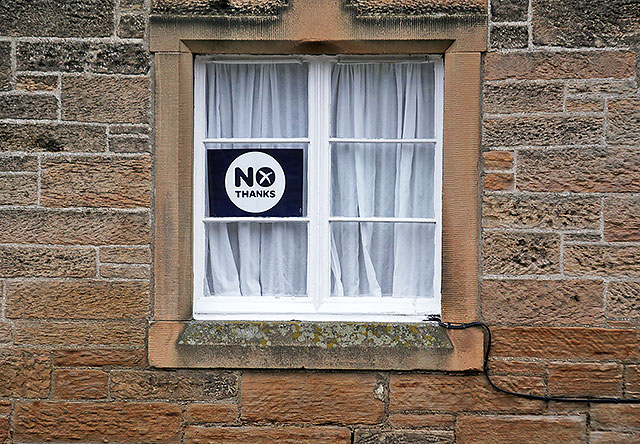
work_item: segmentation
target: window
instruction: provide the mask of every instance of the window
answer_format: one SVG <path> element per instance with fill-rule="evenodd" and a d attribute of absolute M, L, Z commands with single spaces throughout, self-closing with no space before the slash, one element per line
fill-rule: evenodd
<path fill-rule="evenodd" d="M 443 64 L 441 57 L 371 58 L 307 56 L 275 58 L 196 57 L 194 76 L 193 231 L 194 318 L 199 319 L 421 321 L 428 314 L 440 314 L 442 161 Z"/>

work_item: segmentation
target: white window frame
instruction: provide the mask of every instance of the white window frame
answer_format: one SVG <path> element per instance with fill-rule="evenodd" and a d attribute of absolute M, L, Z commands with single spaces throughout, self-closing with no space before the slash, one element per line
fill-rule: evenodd
<path fill-rule="evenodd" d="M 417 57 L 340 57 L 318 56 L 274 57 L 248 56 L 196 56 L 194 63 L 193 252 L 193 318 L 201 320 L 241 320 L 274 321 L 280 320 L 323 321 L 421 322 L 429 315 L 441 313 L 442 219 L 442 150 L 444 77 L 443 56 L 425 56 Z M 404 60 L 433 62 L 435 71 L 434 117 L 435 139 L 358 139 L 330 137 L 331 66 L 338 61 L 342 63 L 368 61 L 387 62 Z M 330 297 L 331 274 L 330 265 L 330 225 L 331 221 L 435 223 L 433 298 L 363 297 Z M 330 182 L 331 146 L 333 142 L 402 143 L 435 143 L 434 200 L 435 218 L 330 217 Z M 226 138 L 206 139 L 205 134 L 205 67 L 207 63 L 289 63 L 297 61 L 308 63 L 308 138 Z M 307 297 L 287 297 L 205 296 L 205 224 L 239 221 L 269 223 L 278 222 L 307 223 Z M 307 190 L 318 190 L 314 192 L 307 191 L 307 215 L 303 217 L 249 217 L 215 218 L 205 217 L 206 143 L 307 144 Z"/>

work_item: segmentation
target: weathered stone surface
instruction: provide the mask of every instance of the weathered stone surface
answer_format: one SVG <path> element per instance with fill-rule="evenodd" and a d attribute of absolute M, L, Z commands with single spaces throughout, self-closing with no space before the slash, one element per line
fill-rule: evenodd
<path fill-rule="evenodd" d="M 550 325 L 569 325 L 573 324 L 594 325 L 602 324 L 604 320 L 604 285 L 602 281 L 562 280 L 484 280 L 481 287 L 482 303 L 482 310 L 484 319 L 492 324 Z"/>
<path fill-rule="evenodd" d="M 632 145 L 636 145 L 640 144 L 640 99 L 621 99 L 619 100 L 611 100 L 608 105 L 609 114 L 607 132 L 607 142 L 613 144 Z"/>
<path fill-rule="evenodd" d="M 14 175 L 0 176 L 0 205 L 29 205 L 37 203 L 37 176 L 33 174 L 27 175 Z"/>
<path fill-rule="evenodd" d="M 53 395 L 55 399 L 102 399 L 107 398 L 108 392 L 108 373 L 102 370 L 80 369 L 58 369 L 53 374 Z"/>
<path fill-rule="evenodd" d="M 138 137 L 134 138 L 128 137 L 115 137 L 109 139 L 109 150 L 113 152 L 122 153 L 140 153 L 149 152 L 151 147 L 150 144 L 150 140 L 146 138 L 142 138 Z"/>
<path fill-rule="evenodd" d="M 564 234 L 564 242 L 598 242 L 602 240 L 602 234 L 599 232 L 576 232 L 572 233 L 570 232 Z"/>
<path fill-rule="evenodd" d="M 484 274 L 495 274 L 518 275 L 553 274 L 559 272 L 560 252 L 560 238 L 558 234 L 552 233 L 518 233 L 484 232 L 482 244 L 482 265 Z"/>
<path fill-rule="evenodd" d="M 485 171 L 502 170 L 510 170 L 513 166 L 513 153 L 509 151 L 489 151 L 483 153 L 483 166 Z"/>
<path fill-rule="evenodd" d="M 10 155 L 0 155 L 0 171 L 5 172 L 36 172 L 38 167 L 38 162 L 37 157 L 18 154 L 14 155 L 8 154 Z"/>
<path fill-rule="evenodd" d="M 78 281 L 27 281 L 25 282 L 8 282 L 6 286 L 6 309 L 8 317 L 26 319 L 32 318 L 51 319 L 117 319 L 122 318 L 131 319 L 144 318 L 149 314 L 150 292 L 149 284 L 145 282 Z"/>
<path fill-rule="evenodd" d="M 14 36 L 44 36 L 67 37 L 99 37 L 112 35 L 113 27 L 113 20 L 114 0 L 74 0 L 62 2 L 55 0 L 17 0 L 0 4 L 0 17 L 4 17 L 0 24 L 0 34 Z"/>
<path fill-rule="evenodd" d="M 504 22 L 525 21 L 527 20 L 528 6 L 528 0 L 491 0 L 491 6 L 492 20 L 495 22 Z"/>
<path fill-rule="evenodd" d="M 139 347 L 144 346 L 146 331 L 143 323 L 126 322 L 104 321 L 95 322 L 73 321 L 27 321 L 17 320 L 14 327 L 15 343 L 20 344 L 59 346 L 91 346 L 95 345 Z"/>
<path fill-rule="evenodd" d="M 12 89 L 11 80 L 11 59 L 10 55 L 11 51 L 11 43 L 7 41 L 2 41 L 4 42 L 0 42 L 0 91 L 8 91 Z"/>
<path fill-rule="evenodd" d="M 253 444 L 257 443 L 266 444 L 351 444 L 351 431 L 345 427 L 299 427 L 283 426 L 221 427 L 204 427 L 190 426 L 186 428 L 184 440 L 184 444 L 208 444 L 212 443 L 221 444 Z"/>
<path fill-rule="evenodd" d="M 105 76 L 89 77 L 64 75 L 62 79 L 62 119 L 92 122 L 127 123 L 145 123 L 149 121 L 150 102 L 149 79 L 140 77 L 120 78 Z"/>
<path fill-rule="evenodd" d="M 81 207 L 113 207 L 117 208 L 140 207 L 146 207 L 150 206 L 151 184 L 151 171 L 150 158 L 146 156 L 136 157 L 119 158 L 113 157 L 63 157 L 47 158 L 42 161 L 41 196 L 41 204 L 50 207 L 62 207 L 66 206 Z"/>
<path fill-rule="evenodd" d="M 631 42 L 631 36 L 639 34 L 640 24 L 640 4 L 634 1 L 618 0 L 612 0 L 605 2 L 585 2 L 581 0 L 558 1 L 552 0 L 536 0 L 532 2 L 533 8 L 533 36 L 535 44 L 547 46 L 578 47 L 607 47 L 624 46 Z"/>
<path fill-rule="evenodd" d="M 546 387 L 545 378 L 541 376 L 534 376 L 510 375 L 506 376 L 492 376 L 492 380 L 497 386 L 511 391 L 529 393 L 540 396 L 546 395 L 547 388 Z"/>
<path fill-rule="evenodd" d="M 103 263 L 136 264 L 148 264 L 151 260 L 151 253 L 148 247 L 113 247 L 108 247 L 102 247 L 100 250 L 100 261 Z"/>
<path fill-rule="evenodd" d="M 638 339 L 636 331 L 632 329 L 613 329 L 570 327 L 498 327 L 493 330 L 494 342 L 492 348 L 493 354 L 497 356 L 505 356 L 550 359 L 583 359 L 616 360 L 633 359 L 638 356 Z"/>
<path fill-rule="evenodd" d="M 604 112 L 604 98 L 574 97 L 568 97 L 565 103 L 566 111 L 571 112 Z"/>
<path fill-rule="evenodd" d="M 135 125 L 125 124 L 121 125 L 115 124 L 117 125 L 109 125 L 109 136 L 130 135 L 149 135 L 151 132 L 151 127 L 147 125 Z"/>
<path fill-rule="evenodd" d="M 105 127 L 73 124 L 22 124 L 0 123 L 0 151 L 50 152 L 97 152 L 106 150 L 106 132 Z"/>
<path fill-rule="evenodd" d="M 547 149 L 543 150 L 520 150 L 517 161 L 517 174 L 516 185 L 518 189 L 527 191 L 576 192 L 610 192 L 614 193 L 629 192 L 640 193 L 640 157 L 635 149 L 618 148 L 589 147 L 585 148 Z"/>
<path fill-rule="evenodd" d="M 569 396 L 573 397 L 586 396 L 600 396 L 619 397 L 622 393 L 622 366 L 619 364 L 609 363 L 603 364 L 597 363 L 583 363 L 577 364 L 561 363 L 550 363 L 549 368 L 548 386 L 551 396 Z"/>
<path fill-rule="evenodd" d="M 544 407 L 543 402 L 516 398 L 496 391 L 490 387 L 483 375 L 441 375 L 433 374 L 423 375 L 415 374 L 397 375 L 392 373 L 390 383 L 390 411 L 419 410 L 447 412 L 462 412 L 477 411 L 500 412 L 534 412 L 541 411 Z"/>
<path fill-rule="evenodd" d="M 635 282 L 615 281 L 609 283 L 608 287 L 607 302 L 607 315 L 614 318 L 635 319 L 640 318 L 640 282 Z"/>
<path fill-rule="evenodd" d="M 632 432 L 628 433 L 616 432 L 591 431 L 590 434 L 590 444 L 627 444 L 631 443 L 640 442 L 640 433 L 636 433 Z"/>
<path fill-rule="evenodd" d="M 0 345 L 9 344 L 11 341 L 11 324 L 8 322 L 0 322 Z"/>
<path fill-rule="evenodd" d="M 547 52 L 511 53 L 488 53 L 485 57 L 485 80 L 520 79 L 587 79 L 630 78 L 634 76 L 635 56 L 633 52 L 625 51 L 612 51 L 586 52 L 563 52 L 551 53 Z"/>
<path fill-rule="evenodd" d="M 489 442 L 493 444 L 528 444 L 532 442 L 539 444 L 573 444 L 586 441 L 586 421 L 584 416 L 468 416 L 464 415 L 459 417 L 458 422 L 456 443 L 463 444 L 483 444 Z"/>
<path fill-rule="evenodd" d="M 514 183 L 514 177 L 512 173 L 489 173 L 484 175 L 483 182 L 483 186 L 485 190 L 496 191 L 512 191 Z"/>
<path fill-rule="evenodd" d="M 25 397 L 29 398 L 46 397 L 48 396 L 50 384 L 50 362 L 48 353 L 30 350 L 24 350 L 8 349 L 6 350 L 0 350 L 0 396 L 5 397 Z"/>
<path fill-rule="evenodd" d="M 621 196 L 619 197 L 609 197 L 605 199 L 604 210 L 604 234 L 605 240 L 610 242 L 621 241 L 640 241 L 640 198 L 634 197 Z"/>
<path fill-rule="evenodd" d="M 640 255 L 640 247 L 634 246 L 599 245 L 587 244 L 571 244 L 565 246 L 564 253 L 564 266 L 566 275 L 591 275 L 614 276 L 629 276 L 640 277 L 640 262 L 637 260 Z"/>
<path fill-rule="evenodd" d="M 241 418 L 245 421 L 263 421 L 349 424 L 353 423 L 372 424 L 381 422 L 384 415 L 384 403 L 374 398 L 374 390 L 377 385 L 375 375 L 369 374 L 275 373 L 248 373 L 243 375 L 241 396 L 242 400 Z"/>
<path fill-rule="evenodd" d="M 17 402 L 14 414 L 14 439 L 22 441 L 50 441 L 65 442 L 76 441 L 95 442 L 152 443 L 179 442 L 180 433 L 180 406 L 167 403 L 77 402 L 64 402 L 36 401 L 38 402 Z"/>
<path fill-rule="evenodd" d="M 0 277 L 93 277 L 96 273 L 96 258 L 95 251 L 90 248 L 73 248 L 0 246 Z"/>
<path fill-rule="evenodd" d="M 191 403 L 185 408 L 184 419 L 187 424 L 224 423 L 228 423 L 235 422 L 238 417 L 239 409 L 238 405 L 229 403 L 201 404 Z"/>
<path fill-rule="evenodd" d="M 574 95 L 599 96 L 603 95 L 610 96 L 627 95 L 631 95 L 637 91 L 638 86 L 635 80 L 629 79 L 631 80 L 580 80 L 567 82 L 567 95 Z"/>
<path fill-rule="evenodd" d="M 490 41 L 491 47 L 495 49 L 507 49 L 526 48 L 528 45 L 528 28 L 525 26 L 501 25 L 503 26 L 494 26 L 491 28 Z"/>
<path fill-rule="evenodd" d="M 632 396 L 636 399 L 640 394 L 640 365 L 626 365 L 624 371 L 624 393 L 628 396 Z"/>
<path fill-rule="evenodd" d="M 285 7 L 289 4 L 288 0 L 194 0 L 188 2 L 184 2 L 177 0 L 153 0 L 152 5 L 152 14 L 157 15 L 200 16 L 217 16 L 224 15 L 275 16 Z"/>
<path fill-rule="evenodd" d="M 145 8 L 145 0 L 121 0 L 120 3 L 120 7 L 122 10 L 129 11 L 143 11 Z"/>
<path fill-rule="evenodd" d="M 488 146 L 508 146 L 531 145 L 541 146 L 554 145 L 576 145 L 597 144 L 602 142 L 603 130 L 603 118 L 598 116 L 586 117 L 582 116 L 540 117 L 519 116 L 517 117 L 495 118 L 485 119 L 483 123 L 483 145 Z"/>
<path fill-rule="evenodd" d="M 9 428 L 10 430 L 9 418 L 5 417 L 0 417 L 0 443 L 9 443 Z"/>
<path fill-rule="evenodd" d="M 56 97 L 52 95 L 34 94 L 13 94 L 9 95 L 4 95 L 0 96 L 0 119 L 56 119 L 58 111 L 58 102 Z"/>
<path fill-rule="evenodd" d="M 100 367 L 104 366 L 127 367 L 143 367 L 146 363 L 146 351 L 142 349 L 125 350 L 111 349 L 72 349 L 68 350 L 58 350 L 53 352 L 54 366 L 59 367 Z"/>
<path fill-rule="evenodd" d="M 52 92 L 56 90 L 58 85 L 58 75 L 18 75 L 16 81 L 16 88 L 19 90 L 29 92 L 33 91 L 48 92 Z"/>
<path fill-rule="evenodd" d="M 513 376 L 511 375 L 525 375 L 542 376 L 546 374 L 546 367 L 545 363 L 532 361 L 528 361 L 513 359 L 506 360 L 502 359 L 491 359 L 489 364 L 492 374 Z"/>
<path fill-rule="evenodd" d="M 99 271 L 101 277 L 105 278 L 128 279 L 150 279 L 150 267 L 146 265 L 138 266 L 139 265 L 117 264 L 108 264 L 106 265 L 101 265 Z"/>
<path fill-rule="evenodd" d="M 640 428 L 640 405 L 624 404 L 591 404 L 591 427 L 595 429 L 602 429 L 606 430 L 615 429 L 619 429 Z"/>
<path fill-rule="evenodd" d="M 483 111 L 487 113 L 544 112 L 553 112 L 562 111 L 564 90 L 564 85 L 557 83 L 544 83 L 519 82 L 515 83 L 486 83 L 483 87 Z"/>
<path fill-rule="evenodd" d="M 453 431 L 439 430 L 419 431 L 411 430 L 404 430 L 388 432 L 382 432 L 378 430 L 362 429 L 355 429 L 353 443 L 356 444 L 445 444 L 454 444 L 455 440 Z"/>
<path fill-rule="evenodd" d="M 111 385 L 110 389 L 112 397 L 118 399 L 169 399 L 192 400 L 218 400 L 230 398 L 236 396 L 238 379 L 235 374 L 227 372 L 196 372 L 180 371 L 176 372 L 150 371 L 121 370 L 111 372 Z"/>
<path fill-rule="evenodd" d="M 430 414 L 404 413 L 398 412 L 389 414 L 389 421 L 392 426 L 398 428 L 413 428 L 424 427 L 444 429 L 453 429 L 455 426 L 456 419 L 455 415 L 449 414 Z"/>
<path fill-rule="evenodd" d="M 595 230 L 600 228 L 600 199 L 595 197 L 584 197 L 549 195 L 525 195 L 514 194 L 510 195 L 489 195 L 483 196 L 482 205 L 483 228 L 548 228 L 564 230 L 590 229 Z"/>
<path fill-rule="evenodd" d="M 382 2 L 375 0 L 345 0 L 343 4 L 354 9 L 357 16 L 362 17 L 396 16 L 399 15 L 425 16 L 441 14 L 452 15 L 476 15 L 481 16 L 486 15 L 486 3 L 482 0 L 460 0 L 450 1 L 428 0 L 390 0 Z"/>
<path fill-rule="evenodd" d="M 146 25 L 146 21 L 143 15 L 133 15 L 126 14 L 128 15 L 122 15 L 120 19 L 118 34 L 121 38 L 143 38 L 145 30 Z"/>
<path fill-rule="evenodd" d="M 149 54 L 144 48 L 142 44 L 119 43 L 111 45 L 101 45 L 94 48 L 95 56 L 95 60 L 91 70 L 98 73 L 112 74 L 116 73 L 127 74 L 147 74 L 150 67 L 150 59 Z"/>
<path fill-rule="evenodd" d="M 150 240 L 150 225 L 149 216 L 146 212 L 134 213 L 117 213 L 98 210 L 91 211 L 34 210 L 0 209 L 0 225 L 6 229 L 0 231 L 0 243 L 32 243 L 78 245 L 90 244 L 95 245 L 111 244 L 122 245 L 148 244 Z"/>

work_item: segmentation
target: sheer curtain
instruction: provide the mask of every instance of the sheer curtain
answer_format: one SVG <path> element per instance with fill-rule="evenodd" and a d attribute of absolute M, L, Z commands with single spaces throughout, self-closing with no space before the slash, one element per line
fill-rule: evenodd
<path fill-rule="evenodd" d="M 356 138 L 434 138 L 434 69 L 432 63 L 356 63 L 335 65 L 332 74 L 332 132 L 335 137 Z M 435 225 L 418 223 L 380 223 L 332 222 L 331 227 L 331 252 L 332 296 L 365 296 L 432 297 Z M 332 188 L 331 211 L 334 216 L 369 217 L 434 217 L 434 144 L 409 144 L 337 143 L 332 146 Z"/>
<path fill-rule="evenodd" d="M 232 64 L 210 63 L 206 69 L 206 102 L 207 124 L 206 136 L 210 138 L 267 137 L 304 137 L 307 133 L 307 65 L 294 63 L 260 64 Z M 305 223 L 213 223 L 207 225 L 207 259 L 206 281 L 209 294 L 231 296 L 306 295 L 306 278 L 307 236 Z M 229 146 L 224 148 L 260 148 L 253 144 Z"/>

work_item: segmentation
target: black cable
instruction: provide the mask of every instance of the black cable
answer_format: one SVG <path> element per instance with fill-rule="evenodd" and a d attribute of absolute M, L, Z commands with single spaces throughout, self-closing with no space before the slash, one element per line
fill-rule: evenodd
<path fill-rule="evenodd" d="M 475 327 L 481 327 L 485 335 L 486 347 L 484 353 L 483 373 L 491 386 L 498 391 L 510 395 L 532 400 L 539 400 L 549 402 L 597 403 L 616 404 L 621 403 L 628 404 L 640 404 L 640 399 L 611 398 L 605 397 L 584 397 L 578 398 L 545 396 L 516 392 L 499 387 L 492 380 L 489 373 L 489 360 L 492 338 L 489 326 L 483 322 L 478 321 L 469 323 L 456 323 L 442 322 L 438 317 L 428 319 L 437 321 L 440 326 L 447 329 L 453 329 L 460 330 Z"/>

